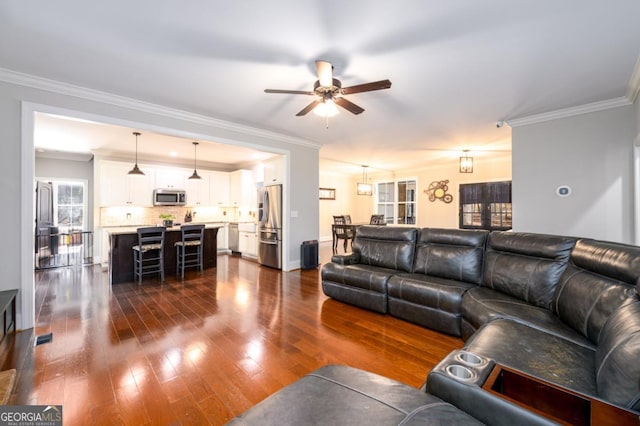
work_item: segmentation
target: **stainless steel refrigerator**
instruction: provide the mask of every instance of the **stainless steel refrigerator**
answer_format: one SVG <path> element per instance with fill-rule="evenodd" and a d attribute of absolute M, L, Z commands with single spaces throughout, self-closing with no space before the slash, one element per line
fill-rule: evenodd
<path fill-rule="evenodd" d="M 258 262 L 263 265 L 279 269 L 282 268 L 282 185 L 272 185 L 258 189 L 258 217 L 259 221 L 258 240 Z"/>

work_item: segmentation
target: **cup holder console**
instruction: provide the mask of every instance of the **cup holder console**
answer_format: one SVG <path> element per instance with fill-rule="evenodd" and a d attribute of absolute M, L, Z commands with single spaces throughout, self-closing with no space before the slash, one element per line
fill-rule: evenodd
<path fill-rule="evenodd" d="M 458 380 L 465 382 L 470 382 L 474 381 L 477 377 L 476 373 L 472 370 L 462 365 L 454 364 L 449 364 L 445 369 L 446 373 L 450 376 Z"/>
<path fill-rule="evenodd" d="M 438 372 L 451 379 L 468 385 L 481 386 L 488 376 L 494 364 L 492 360 L 465 350 L 456 350 L 447 355 L 432 371 Z"/>
<path fill-rule="evenodd" d="M 484 365 L 488 363 L 487 359 L 470 352 L 464 351 L 458 351 L 456 354 L 454 359 L 465 365 L 473 367 L 479 367 Z"/>

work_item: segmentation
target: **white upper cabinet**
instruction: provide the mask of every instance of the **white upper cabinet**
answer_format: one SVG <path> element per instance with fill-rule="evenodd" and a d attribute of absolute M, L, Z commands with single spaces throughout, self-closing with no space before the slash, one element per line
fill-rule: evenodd
<path fill-rule="evenodd" d="M 198 174 L 202 179 L 186 179 L 185 183 L 185 187 L 187 198 L 187 206 L 195 207 L 202 206 L 207 206 L 211 205 L 210 192 L 210 172 L 204 171 L 199 171 Z"/>
<path fill-rule="evenodd" d="M 186 189 L 186 181 L 188 176 L 188 172 L 184 170 L 180 169 L 172 168 L 156 168 L 155 179 L 155 188 Z"/>
<path fill-rule="evenodd" d="M 277 184 L 282 184 L 284 180 L 284 174 L 285 170 L 284 165 L 284 156 L 279 156 L 272 159 L 263 162 L 264 169 L 263 170 L 263 182 L 264 186 L 272 185 Z"/>
<path fill-rule="evenodd" d="M 235 206 L 242 207 L 255 208 L 257 204 L 257 193 L 254 181 L 253 180 L 253 175 L 251 171 L 242 169 L 229 173 L 230 185 L 230 195 L 231 203 Z"/>
<path fill-rule="evenodd" d="M 212 206 L 222 206 L 231 204 L 230 195 L 230 178 L 228 172 L 221 172 L 213 171 L 209 173 L 210 183 L 209 187 L 210 195 L 210 202 Z"/>
<path fill-rule="evenodd" d="M 134 166 L 132 164 L 115 162 L 105 162 L 100 165 L 100 206 L 152 206 L 152 194 L 154 178 L 154 170 L 140 165 L 140 169 L 146 174 L 140 176 L 136 175 L 128 175 L 129 170 Z"/>

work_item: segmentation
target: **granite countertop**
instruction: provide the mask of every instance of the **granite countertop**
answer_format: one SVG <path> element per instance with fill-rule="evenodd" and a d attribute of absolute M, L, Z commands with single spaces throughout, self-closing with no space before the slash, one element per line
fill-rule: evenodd
<path fill-rule="evenodd" d="M 155 225 L 138 225 L 140 226 L 118 227 L 106 227 L 104 228 L 108 233 L 112 235 L 127 234 L 135 233 L 139 227 L 152 226 L 157 226 Z M 212 223 L 205 223 L 205 228 L 220 228 L 225 226 L 225 222 L 216 222 Z M 180 226 L 175 226 L 166 229 L 168 231 L 180 231 Z M 196 224 L 195 222 L 190 224 Z"/>

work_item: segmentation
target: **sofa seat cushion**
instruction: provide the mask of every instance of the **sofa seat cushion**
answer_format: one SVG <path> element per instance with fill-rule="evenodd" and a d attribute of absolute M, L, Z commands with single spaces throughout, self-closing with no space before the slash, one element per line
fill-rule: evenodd
<path fill-rule="evenodd" d="M 343 265 L 335 263 L 326 263 L 322 269 L 322 288 L 326 295 L 340 301 L 381 313 L 387 313 L 387 283 L 389 279 L 397 270 L 368 265 L 357 264 L 351 265 Z"/>
<path fill-rule="evenodd" d="M 591 349 L 543 331 L 515 321 L 504 319 L 499 319 L 483 325 L 465 345 L 465 349 L 476 354 L 487 357 L 502 365 L 521 371 L 538 378 L 590 396 L 597 396 L 596 388 L 595 349 Z"/>
<path fill-rule="evenodd" d="M 469 289 L 477 286 L 473 284 L 427 275 L 402 273 L 392 276 L 388 282 L 388 301 L 390 314 L 430 328 L 450 334 L 460 336 L 461 303 L 463 294 Z"/>
<path fill-rule="evenodd" d="M 433 396 L 401 383 L 375 374 L 344 366 L 329 365 L 315 371 L 277 392 L 231 421 L 230 424 L 247 425 L 285 425 L 334 424 L 338 425 L 361 424 L 392 425 L 452 425 L 480 425 L 481 423 L 457 408 Z"/>
<path fill-rule="evenodd" d="M 583 346 L 589 349 L 595 349 L 595 345 L 584 336 L 562 322 L 553 312 L 530 304 L 515 297 L 486 288 L 476 287 L 466 292 L 463 298 L 461 307 L 463 320 L 472 327 L 471 333 L 465 332 L 463 337 L 468 338 L 473 331 L 479 329 L 482 325 L 497 319 L 509 319 L 519 322 L 569 341 L 577 345 Z"/>

